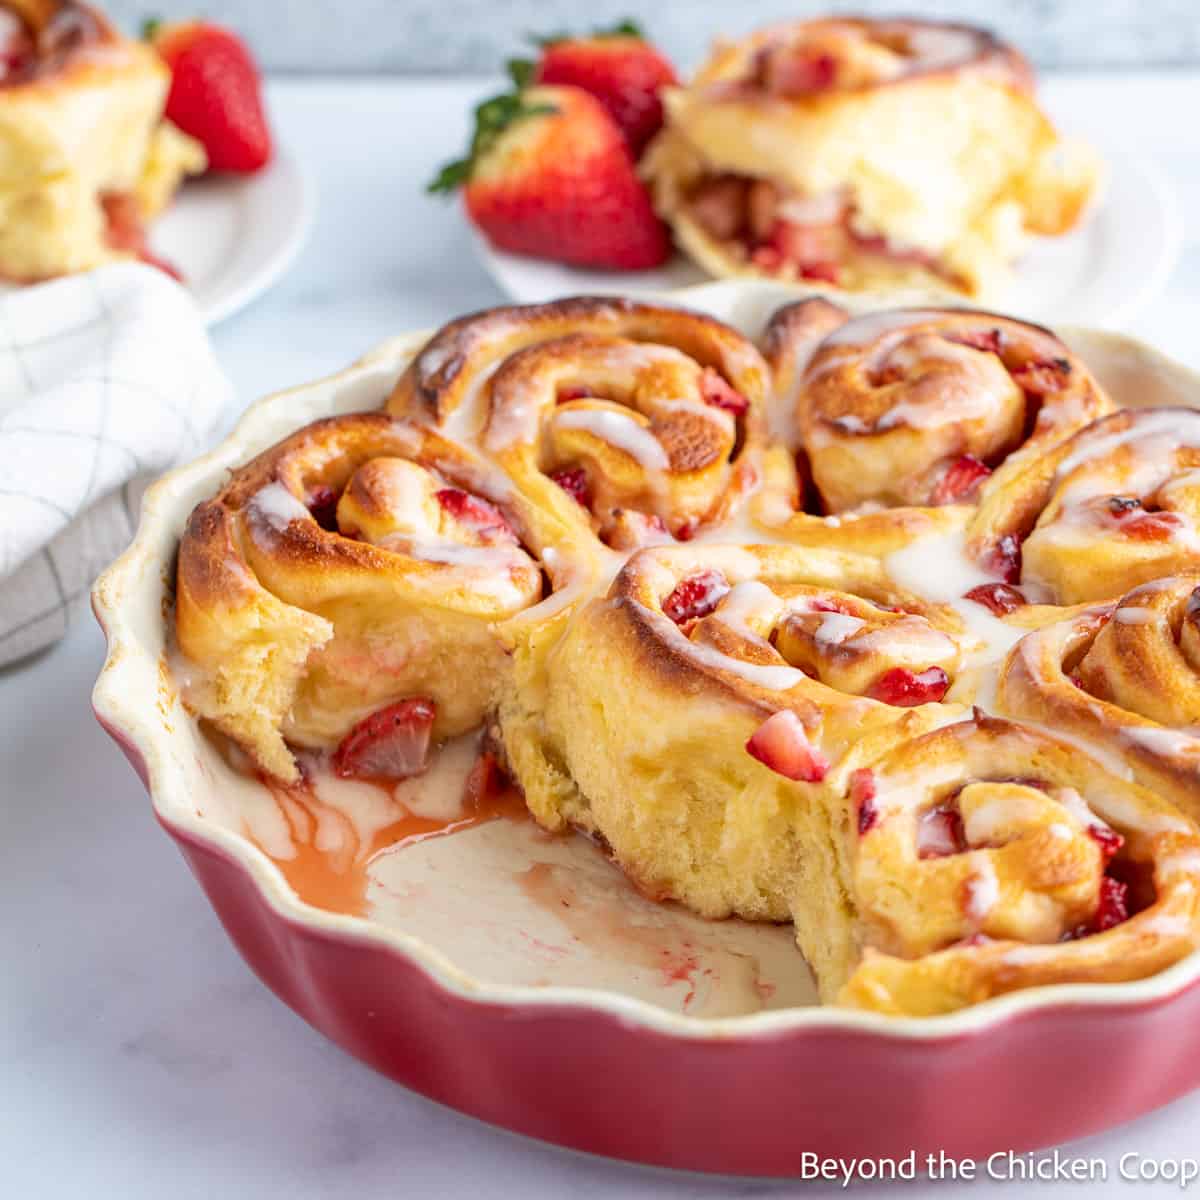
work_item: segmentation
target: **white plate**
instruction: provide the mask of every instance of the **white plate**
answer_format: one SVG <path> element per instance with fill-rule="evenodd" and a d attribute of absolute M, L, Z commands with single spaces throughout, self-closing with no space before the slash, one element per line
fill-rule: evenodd
<path fill-rule="evenodd" d="M 270 166 L 253 176 L 216 175 L 186 182 L 166 212 L 152 225 L 150 242 L 154 252 L 179 269 L 198 304 L 203 321 L 211 327 L 236 312 L 268 289 L 286 270 L 306 241 L 314 212 L 314 190 L 310 178 L 293 157 L 278 149 Z M 0 291 L 13 291 L 21 285 L 0 282 Z"/>
<path fill-rule="evenodd" d="M 154 224 L 151 236 L 152 249 L 179 269 L 193 293 L 206 323 L 211 326 L 233 314 L 270 287 L 292 262 L 306 240 L 314 209 L 312 183 L 295 158 L 278 149 L 270 166 L 252 176 L 212 176 L 186 183 L 167 212 Z"/>
<path fill-rule="evenodd" d="M 1174 191 L 1156 167 L 1139 156 L 1105 152 L 1109 174 L 1104 194 L 1082 227 L 1070 235 L 1054 239 L 1038 239 L 1016 269 L 1012 282 L 1004 292 L 988 297 L 987 304 L 1033 321 L 1116 327 L 1128 321 L 1162 288 L 1177 258 L 1181 242 L 1181 223 Z M 529 304 L 568 294 L 618 292 L 629 295 L 656 293 L 704 281 L 708 276 L 679 254 L 660 270 L 622 273 L 585 270 L 496 251 L 476 234 L 475 249 L 494 280 L 512 299 Z"/>

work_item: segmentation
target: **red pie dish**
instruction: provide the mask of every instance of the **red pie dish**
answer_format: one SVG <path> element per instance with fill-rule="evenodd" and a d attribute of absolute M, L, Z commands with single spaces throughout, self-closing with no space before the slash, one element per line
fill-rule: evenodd
<path fill-rule="evenodd" d="M 590 389 L 503 314 L 392 340 L 342 374 L 257 403 L 217 451 L 163 478 L 147 494 L 135 543 L 97 582 L 92 603 L 109 645 L 94 710 L 148 788 L 157 820 L 178 844 L 230 936 L 258 976 L 316 1029 L 397 1082 L 473 1116 L 549 1142 L 646 1164 L 743 1175 L 796 1176 L 806 1157 L 980 1157 L 1053 1145 L 1128 1121 L 1200 1085 L 1200 956 L 1190 952 L 1194 828 L 1187 816 L 1190 761 L 1172 719 L 1127 713 L 1112 697 L 1113 677 L 1175 609 L 1194 619 L 1191 550 L 1166 502 L 1079 507 L 1087 471 L 1118 446 L 1158 455 L 1165 431 L 1200 407 L 1200 380 L 1147 347 L 1110 333 L 1062 328 L 1048 358 L 1042 332 L 986 315 L 951 314 L 982 329 L 947 336 L 933 310 L 860 322 L 818 308 L 771 314 L 796 294 L 771 283 L 719 283 L 678 295 L 677 302 L 726 324 L 608 301 L 571 301 L 538 312 L 593 375 L 620 371 L 597 329 L 606 320 L 634 321 L 653 372 L 708 404 L 709 442 L 685 438 L 705 494 L 657 491 L 647 512 L 602 503 L 615 478 L 577 448 L 596 436 L 650 471 L 666 453 L 620 424 L 614 383 Z M 477 609 L 567 612 L 579 599 L 567 562 L 616 564 L 565 634 L 562 653 L 601 656 L 632 638 L 675 675 L 743 653 L 720 695 L 827 686 L 825 654 L 870 626 L 940 658 L 887 658 L 872 683 L 845 685 L 815 726 L 800 701 L 736 735 L 747 779 L 829 789 L 841 769 L 830 743 L 844 725 L 862 733 L 846 760 L 856 905 L 872 912 L 871 874 L 905 843 L 895 781 L 916 762 L 957 771 L 957 755 L 1009 755 L 1020 715 L 1038 723 L 1020 763 L 920 810 L 911 874 L 932 913 L 943 888 L 965 899 L 928 954 L 903 920 L 838 967 L 836 946 L 809 971 L 778 898 L 749 899 L 718 872 L 693 877 L 625 838 L 611 806 L 581 814 L 537 789 L 522 714 L 489 707 L 487 646 L 471 642 Z M 258 721 L 273 694 L 203 706 L 197 648 L 246 655 L 220 631 L 247 564 L 281 594 L 303 545 L 370 579 L 399 545 L 447 586 L 455 636 L 426 655 L 469 654 L 457 690 L 398 702 L 375 677 L 410 670 L 410 660 L 325 653 L 323 684 L 290 698 L 286 726 Z M 761 374 L 785 389 L 795 371 L 837 372 L 850 348 L 920 320 L 922 352 L 962 361 L 1002 392 L 1001 366 L 1036 401 L 1019 443 L 912 470 L 887 503 L 873 496 L 844 395 L 823 394 L 830 428 L 765 428 Z M 977 542 L 994 582 L 969 579 L 976 626 L 1008 621 L 1017 647 L 985 702 L 951 644 L 958 626 L 933 602 L 900 604 L 843 545 L 847 530 L 918 593 L 929 562 L 908 553 L 912 534 Z M 1092 872 L 1074 921 L 1014 948 L 996 933 L 1010 852 L 984 787 L 1024 813 L 1057 805 L 1047 831 Z M 468 431 L 447 397 L 478 341 L 506 337 L 503 366 L 472 385 L 517 395 L 553 374 L 549 441 L 531 442 L 529 405 L 492 417 L 492 453 L 520 494 L 438 441 Z M 734 611 L 752 625 L 779 571 L 804 573 L 803 600 L 751 659 L 728 640 Z M 832 453 L 800 480 L 789 451 L 784 505 L 771 501 L 783 470 L 769 443 L 799 435 L 850 454 L 839 469 Z M 379 495 L 401 495 L 459 540 L 450 548 L 408 528 L 380 527 Z M 1088 596 L 1072 554 L 1095 537 L 1122 600 Z M 759 536 L 722 547 L 704 521 L 754 503 Z M 1033 495 L 1023 465 L 1047 453 L 1073 493 Z M 326 701 L 350 684 L 371 694 L 371 711 L 335 728 Z M 318 487 L 318 473 L 368 442 L 371 475 Z M 620 754 L 583 718 L 567 765 Z M 668 690 L 637 736 L 665 748 L 676 725 Z M 499 727 L 535 821 L 486 751 Z M 1130 754 L 1116 769 L 1078 747 L 1110 732 Z M 462 590 L 457 570 L 502 567 L 504 585 Z M 848 770 L 902 724 L 912 741 Z M 426 432 L 397 431 L 396 405 L 425 412 Z M 606 684 L 579 673 L 577 703 L 590 711 Z M 695 416 L 673 390 L 656 429 Z M 376 776 L 423 769 L 431 740 L 442 746 L 427 773 L 382 786 Z M 1037 507 L 1038 533 L 1008 527 L 1005 513 Z M 623 625 L 654 586 L 661 612 Z M 796 507 L 803 488 L 824 492 L 824 511 Z M 889 385 L 905 367 L 897 357 L 871 369 Z M 811 578 L 824 564 L 853 598 Z M 788 356 L 815 327 L 823 349 Z M 1155 580 L 1127 574 L 1156 554 Z M 315 617 L 294 636 L 329 637 Z"/>

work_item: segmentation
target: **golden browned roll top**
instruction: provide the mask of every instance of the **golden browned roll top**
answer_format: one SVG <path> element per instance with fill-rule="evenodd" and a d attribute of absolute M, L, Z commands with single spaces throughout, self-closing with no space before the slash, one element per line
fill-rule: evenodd
<path fill-rule="evenodd" d="M 286 783 L 327 759 L 340 774 L 419 775 L 436 743 L 486 723 L 539 823 L 596 835 L 640 888 L 711 916 L 790 921 L 827 1001 L 899 1013 L 941 1013 L 1025 986 L 1145 977 L 1186 955 L 1197 941 L 1200 791 L 1200 545 L 1193 506 L 1192 410 L 1118 410 L 1082 361 L 1049 331 L 988 313 L 920 308 L 853 318 L 825 300 L 789 305 L 767 322 L 762 349 L 707 315 L 619 300 L 582 298 L 476 314 L 450 324 L 427 342 L 374 410 L 315 421 L 238 469 L 218 495 L 198 505 L 181 542 L 174 619 L 192 710 L 246 751 L 256 768 Z"/>

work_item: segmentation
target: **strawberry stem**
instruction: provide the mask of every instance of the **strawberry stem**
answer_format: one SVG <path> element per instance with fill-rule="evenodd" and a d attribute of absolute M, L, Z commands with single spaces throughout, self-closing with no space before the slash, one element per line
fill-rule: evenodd
<path fill-rule="evenodd" d="M 452 161 L 442 167 L 435 178 L 427 186 L 427 191 L 434 194 L 451 192 L 470 181 L 477 162 L 489 151 L 504 132 L 517 122 L 534 116 L 557 113 L 554 105 L 526 103 L 520 93 L 506 93 L 485 100 L 474 109 L 475 125 L 468 156 Z"/>
<path fill-rule="evenodd" d="M 520 91 L 528 87 L 533 81 L 537 65 L 532 60 L 526 59 L 514 58 L 506 61 L 506 70 L 516 89 Z"/>

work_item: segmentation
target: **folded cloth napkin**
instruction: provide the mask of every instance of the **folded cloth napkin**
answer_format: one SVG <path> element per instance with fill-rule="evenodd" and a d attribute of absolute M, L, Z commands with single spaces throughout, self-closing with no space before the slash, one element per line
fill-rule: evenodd
<path fill-rule="evenodd" d="M 159 472 L 196 452 L 208 441 L 231 398 L 231 388 L 217 365 L 191 295 L 157 269 L 133 264 L 121 264 L 41 285 L 19 289 L 0 297 L 0 666 L 23 657 L 63 636 L 73 608 L 85 597 L 95 574 L 123 549 L 134 533 L 142 491 Z"/>

